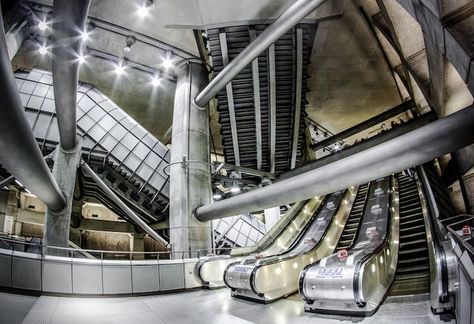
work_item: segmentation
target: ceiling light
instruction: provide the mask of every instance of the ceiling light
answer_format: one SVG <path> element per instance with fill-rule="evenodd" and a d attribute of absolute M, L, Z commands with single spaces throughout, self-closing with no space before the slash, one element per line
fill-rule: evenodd
<path fill-rule="evenodd" d="M 125 68 L 122 64 L 118 64 L 120 65 L 117 65 L 115 69 L 115 73 L 119 76 L 123 74 L 124 74 L 125 70 Z"/>
<path fill-rule="evenodd" d="M 40 21 L 38 24 L 38 28 L 40 31 L 44 31 L 48 29 L 48 24 L 44 21 Z"/>
<path fill-rule="evenodd" d="M 89 33 L 87 32 L 82 32 L 81 34 L 81 38 L 83 42 L 85 42 L 89 40 Z"/>
<path fill-rule="evenodd" d="M 147 16 L 149 12 L 147 11 L 150 9 L 145 6 L 140 6 L 137 11 L 138 16 L 142 18 L 146 17 Z"/>
<path fill-rule="evenodd" d="M 168 57 L 163 60 L 162 65 L 165 69 L 169 69 L 169 68 L 173 67 L 173 63 L 171 59 L 171 58 Z"/>
<path fill-rule="evenodd" d="M 79 65 L 80 64 L 84 64 L 86 61 L 84 56 L 82 55 L 81 54 L 78 58 Z"/>
<path fill-rule="evenodd" d="M 161 80 L 158 76 L 154 76 L 156 77 L 153 77 L 152 81 L 152 85 L 155 87 L 159 86 L 161 84 Z"/>
<path fill-rule="evenodd" d="M 40 46 L 39 50 L 38 50 L 41 55 L 44 55 L 48 53 L 48 52 L 47 48 L 43 45 L 41 46 Z"/>
<path fill-rule="evenodd" d="M 232 193 L 236 193 L 240 192 L 240 189 L 237 185 L 233 185 L 235 186 L 232 186 L 230 190 Z"/>
<path fill-rule="evenodd" d="M 218 200 L 222 198 L 222 195 L 217 193 L 213 195 L 213 199 L 216 200 Z"/>

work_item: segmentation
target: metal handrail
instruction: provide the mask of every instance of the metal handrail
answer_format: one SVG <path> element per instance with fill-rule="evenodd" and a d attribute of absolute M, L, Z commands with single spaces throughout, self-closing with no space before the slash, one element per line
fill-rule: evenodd
<path fill-rule="evenodd" d="M 177 256 L 181 257 L 173 259 L 183 259 L 209 255 L 210 254 L 216 254 L 220 252 L 226 252 L 232 250 L 232 248 L 220 248 L 204 249 L 184 251 L 161 251 L 151 252 L 125 251 L 103 250 L 86 249 L 72 248 L 52 246 L 8 238 L 0 235 L 0 241 L 11 243 L 8 247 L 9 250 L 15 251 L 13 244 L 17 244 L 38 247 L 41 255 L 45 257 L 49 253 L 44 253 L 50 249 L 60 251 L 67 251 L 69 257 L 74 258 L 75 252 L 80 253 L 91 253 L 100 255 L 100 260 L 106 260 L 103 255 L 112 254 L 116 255 L 121 254 L 129 255 L 132 260 L 134 255 L 157 255 L 157 260 L 164 259 L 159 256 L 167 255 L 176 257 Z"/>

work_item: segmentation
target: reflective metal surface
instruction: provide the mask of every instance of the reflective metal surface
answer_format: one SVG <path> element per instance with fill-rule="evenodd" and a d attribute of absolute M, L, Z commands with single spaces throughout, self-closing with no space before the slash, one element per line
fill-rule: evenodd
<path fill-rule="evenodd" d="M 396 267 L 398 251 L 399 229 L 399 214 L 397 184 L 393 178 L 393 186 L 390 185 L 390 177 L 375 180 L 371 185 L 368 200 L 360 229 L 355 244 L 348 252 L 348 256 L 341 256 L 334 254 L 323 259 L 319 262 L 305 268 L 301 274 L 300 283 L 300 292 L 306 301 L 305 310 L 310 312 L 362 315 L 374 313 L 389 287 L 393 279 Z"/>
<path fill-rule="evenodd" d="M 230 256 L 212 256 L 200 258 L 194 270 L 195 275 L 203 284 L 206 288 L 215 288 L 224 286 L 223 276 L 226 268 L 229 264 L 240 262 L 245 256 L 252 255 L 250 258 L 255 258 L 255 253 L 263 257 L 281 253 L 286 250 L 296 241 L 311 219 L 315 210 L 319 207 L 323 199 L 317 197 L 308 201 L 296 203 L 287 212 L 255 246 L 232 249 Z"/>
<path fill-rule="evenodd" d="M 333 251 L 341 234 L 350 212 L 357 190 L 353 186 L 350 190 L 333 193 L 316 213 L 314 219 L 302 237 L 286 252 L 262 258 L 248 258 L 239 263 L 233 264 L 228 267 L 224 275 L 225 282 L 232 290 L 232 295 L 265 302 L 269 302 L 289 295 L 297 290 L 299 274 L 304 266 L 327 255 Z"/>

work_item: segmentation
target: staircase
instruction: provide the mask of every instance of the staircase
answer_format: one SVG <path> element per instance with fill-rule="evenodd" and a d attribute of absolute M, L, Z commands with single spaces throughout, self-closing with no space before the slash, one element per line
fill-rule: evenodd
<path fill-rule="evenodd" d="M 343 231 L 335 250 L 338 251 L 344 249 L 348 249 L 352 244 L 356 235 L 364 210 L 368 194 L 369 184 L 360 185 L 357 194 L 355 198 L 354 203 Z"/>
<path fill-rule="evenodd" d="M 400 211 L 400 228 L 399 253 L 397 267 L 394 280 L 388 294 L 390 296 L 396 296 L 429 293 L 430 289 L 430 267 L 424 220 L 422 210 L 421 202 L 416 181 L 409 176 L 398 174 Z"/>

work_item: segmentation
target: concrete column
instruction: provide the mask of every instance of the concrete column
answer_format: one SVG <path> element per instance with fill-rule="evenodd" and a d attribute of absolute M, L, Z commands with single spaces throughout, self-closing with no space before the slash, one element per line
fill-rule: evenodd
<path fill-rule="evenodd" d="M 193 215 L 193 210 L 199 206 L 211 203 L 211 179 L 210 174 L 209 119 L 207 106 L 202 108 L 195 105 L 194 98 L 206 85 L 208 80 L 206 67 L 200 63 L 188 62 L 179 69 L 174 106 L 170 176 L 170 214 L 169 218 L 170 230 L 170 241 L 173 251 L 185 251 L 205 249 L 210 249 L 212 245 L 212 233 L 211 222 L 199 222 Z"/>
<path fill-rule="evenodd" d="M 145 250 L 145 246 L 144 241 L 145 233 L 141 232 L 135 232 L 133 235 L 133 252 L 144 252 Z M 136 260 L 143 260 L 144 258 L 144 254 L 140 253 L 136 253 L 138 254 L 134 254 L 133 258 Z"/>
<path fill-rule="evenodd" d="M 52 173 L 65 197 L 67 201 L 66 207 L 62 211 L 55 212 L 48 208 L 45 219 L 46 219 L 44 239 L 44 244 L 50 246 L 69 247 L 69 235 L 74 192 L 77 170 L 80 164 L 82 149 L 82 139 L 78 137 L 78 143 L 73 150 L 67 151 L 63 149 L 58 145 L 55 151 L 55 161 Z M 48 249 L 47 254 L 56 254 L 54 250 Z"/>
<path fill-rule="evenodd" d="M 9 234 L 16 234 L 16 223 L 18 212 L 18 206 L 17 191 L 15 190 L 10 190 L 8 197 L 7 207 L 6 209 L 5 216 L 4 231 Z"/>

